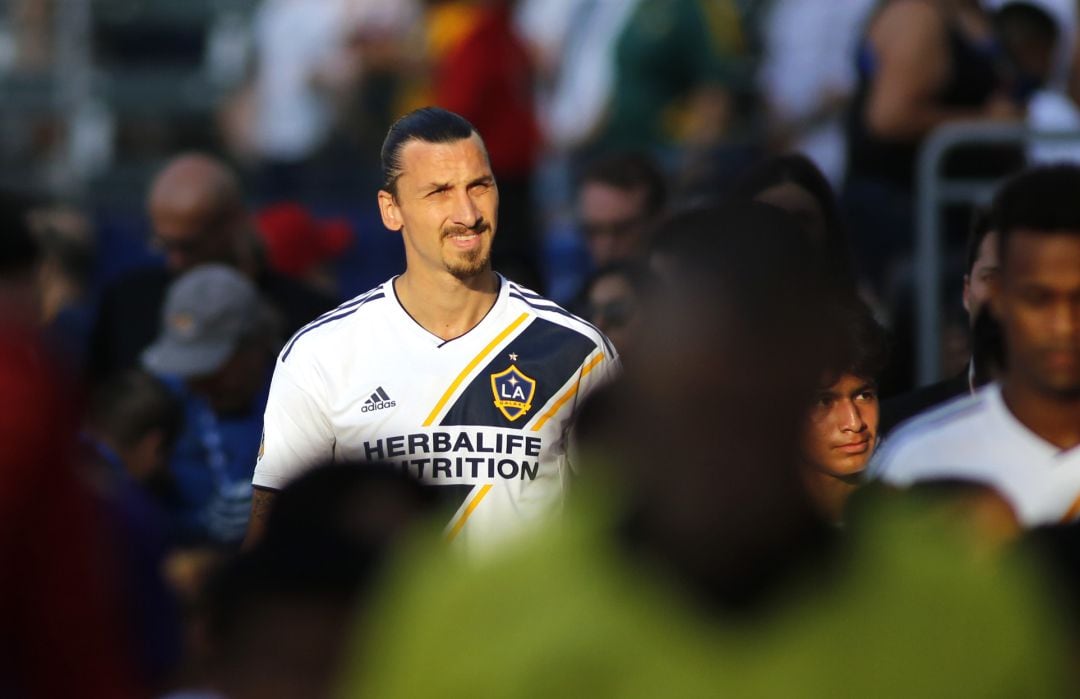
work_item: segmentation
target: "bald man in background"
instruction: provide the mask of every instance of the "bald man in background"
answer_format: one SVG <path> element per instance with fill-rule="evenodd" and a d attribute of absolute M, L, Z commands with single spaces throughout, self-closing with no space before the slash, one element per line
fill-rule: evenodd
<path fill-rule="evenodd" d="M 271 271 L 264 263 L 257 235 L 237 177 L 222 161 L 200 153 L 187 153 L 170 160 L 152 181 L 147 197 L 147 210 L 151 223 L 154 245 L 162 251 L 166 266 L 142 267 L 129 273 L 104 289 L 92 337 L 88 370 L 91 378 L 100 379 L 136 365 L 140 352 L 152 342 L 159 328 L 161 309 L 168 284 L 176 277 L 197 265 L 216 262 L 234 266 L 253 279 L 265 300 L 277 311 L 285 337 L 333 306 L 339 301 Z"/>

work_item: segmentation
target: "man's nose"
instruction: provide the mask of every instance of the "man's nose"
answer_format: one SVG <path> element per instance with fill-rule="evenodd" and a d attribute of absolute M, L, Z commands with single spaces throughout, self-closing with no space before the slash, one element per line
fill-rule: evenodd
<path fill-rule="evenodd" d="M 842 429 L 855 432 L 859 432 L 863 430 L 866 424 L 857 405 L 853 401 L 849 400 L 844 402 L 839 409 L 843 411 L 841 418 L 841 425 Z"/>
<path fill-rule="evenodd" d="M 1056 304 L 1054 308 L 1050 323 L 1054 337 L 1064 339 L 1073 339 L 1080 330 L 1080 302 L 1071 301 Z"/>
<path fill-rule="evenodd" d="M 473 228 L 481 218 L 481 213 L 474 200 L 467 190 L 462 190 L 455 199 L 455 205 L 453 216 L 455 223 L 469 228 Z"/>

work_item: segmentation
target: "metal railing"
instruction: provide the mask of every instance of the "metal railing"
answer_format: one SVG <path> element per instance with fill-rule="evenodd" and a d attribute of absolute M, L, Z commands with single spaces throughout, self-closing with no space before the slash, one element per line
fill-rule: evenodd
<path fill-rule="evenodd" d="M 1080 131 L 1035 131 L 1020 125 L 989 124 L 984 122 L 960 122 L 941 126 L 926 139 L 920 150 L 917 166 L 916 197 L 916 240 L 914 257 L 916 293 L 916 381 L 919 386 L 941 379 L 941 355 L 943 291 L 942 208 L 950 204 L 976 204 L 989 200 L 999 183 L 1001 178 L 968 179 L 948 177 L 941 173 L 945 159 L 956 147 L 1017 145 L 1030 149 L 1034 145 L 1048 143 L 1070 143 L 1080 148 Z"/>

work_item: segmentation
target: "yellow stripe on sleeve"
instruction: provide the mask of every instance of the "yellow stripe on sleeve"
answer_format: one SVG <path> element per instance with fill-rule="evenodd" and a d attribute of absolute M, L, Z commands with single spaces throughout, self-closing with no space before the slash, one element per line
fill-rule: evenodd
<path fill-rule="evenodd" d="M 446 533 L 446 542 L 451 542 L 456 538 L 473 512 L 491 489 L 492 484 L 484 484 L 465 508 L 460 517 L 450 530 Z"/>
<path fill-rule="evenodd" d="M 478 353 L 455 379 L 440 399 L 423 424 L 426 427 L 432 425 L 445 405 L 463 381 L 486 356 L 529 317 L 528 313 L 523 313 L 516 319 Z"/>
<path fill-rule="evenodd" d="M 574 396 L 579 389 L 581 380 L 606 357 L 602 353 L 598 353 L 582 370 L 578 378 L 574 383 L 563 395 L 558 398 L 549 411 L 539 418 L 532 428 L 532 431 L 537 432 L 541 429 L 548 420 L 558 413 L 562 406 Z"/>

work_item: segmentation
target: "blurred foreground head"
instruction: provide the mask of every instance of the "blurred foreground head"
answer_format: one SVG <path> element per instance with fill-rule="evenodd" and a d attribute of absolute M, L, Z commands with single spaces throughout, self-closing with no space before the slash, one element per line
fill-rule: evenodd
<path fill-rule="evenodd" d="M 409 529 L 421 525 L 438 508 L 432 491 L 386 463 L 330 463 L 316 468 L 291 483 L 277 496 L 263 537 L 255 547 L 231 560 L 212 580 L 206 592 L 205 620 L 209 634 L 207 663 L 214 685 L 232 699 L 320 699 L 331 695 L 334 678 L 339 674 L 349 633 L 355 624 L 364 624 L 370 609 L 370 594 L 388 557 L 392 555 Z"/>
<path fill-rule="evenodd" d="M 784 565 L 809 549 L 805 542 L 823 529 L 797 474 L 799 434 L 825 364 L 827 333 L 819 319 L 824 300 L 814 250 L 794 219 L 775 208 L 759 204 L 741 204 L 686 212 L 669 219 L 662 233 L 669 241 L 670 275 L 645 304 L 638 360 L 629 366 L 621 389 L 619 422 L 608 427 L 609 447 L 627 478 L 643 543 L 693 581 L 732 603 L 756 592 Z"/>

